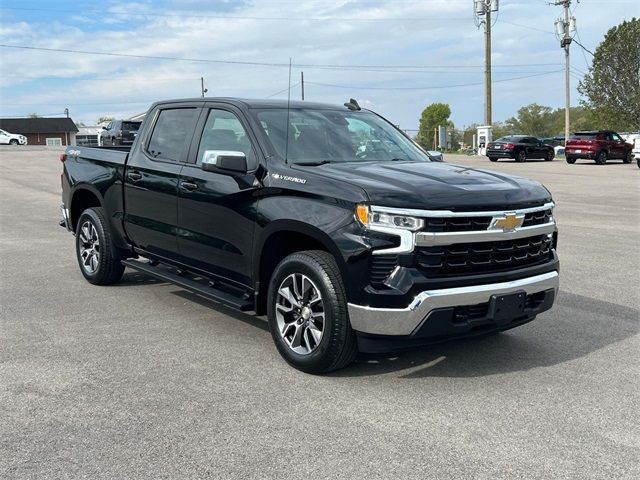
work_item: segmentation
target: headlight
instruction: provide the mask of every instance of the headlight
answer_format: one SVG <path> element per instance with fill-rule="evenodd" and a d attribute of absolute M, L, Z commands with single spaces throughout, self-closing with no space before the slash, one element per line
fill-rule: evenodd
<path fill-rule="evenodd" d="M 358 204 L 356 208 L 356 218 L 367 228 L 379 226 L 377 227 L 393 228 L 414 231 L 421 229 L 423 227 L 424 223 L 423 219 L 410 216 L 375 211 L 371 211 L 367 205 Z"/>

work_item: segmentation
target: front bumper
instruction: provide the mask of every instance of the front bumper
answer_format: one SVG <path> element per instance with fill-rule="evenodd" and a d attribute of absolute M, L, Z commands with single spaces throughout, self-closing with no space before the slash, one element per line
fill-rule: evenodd
<path fill-rule="evenodd" d="M 529 297 L 542 292 L 547 292 L 546 299 L 536 309 L 529 311 L 523 311 L 523 316 L 531 317 L 551 307 L 559 287 L 559 275 L 557 271 L 551 271 L 543 274 L 521 279 L 499 283 L 440 289 L 424 291 L 417 295 L 406 308 L 378 308 L 348 303 L 348 309 L 352 328 L 358 332 L 375 335 L 396 336 L 409 336 L 418 334 L 422 337 L 428 336 L 432 322 L 435 329 L 441 329 L 432 320 L 437 316 L 437 312 L 457 307 L 474 306 L 492 301 L 495 296 L 523 292 Z"/>

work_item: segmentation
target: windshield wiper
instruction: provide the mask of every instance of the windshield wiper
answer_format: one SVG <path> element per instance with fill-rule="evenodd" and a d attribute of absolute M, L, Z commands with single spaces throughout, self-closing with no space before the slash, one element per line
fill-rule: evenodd
<path fill-rule="evenodd" d="M 332 162 L 329 160 L 322 160 L 320 161 L 298 162 L 292 164 L 294 165 L 307 166 L 318 166 L 330 163 Z"/>

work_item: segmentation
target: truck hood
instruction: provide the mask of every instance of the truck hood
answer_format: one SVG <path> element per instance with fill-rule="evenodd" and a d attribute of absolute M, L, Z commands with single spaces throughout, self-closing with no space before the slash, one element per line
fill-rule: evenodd
<path fill-rule="evenodd" d="M 405 208 L 457 210 L 487 208 L 517 208 L 540 204 L 551 200 L 551 196 L 546 188 L 539 183 L 530 179 L 448 163 L 428 162 L 350 162 L 348 163 L 331 163 L 314 167 L 293 167 L 306 172 L 313 168 L 313 173 L 339 181 L 346 182 L 363 188 L 372 204 L 383 206 Z"/>

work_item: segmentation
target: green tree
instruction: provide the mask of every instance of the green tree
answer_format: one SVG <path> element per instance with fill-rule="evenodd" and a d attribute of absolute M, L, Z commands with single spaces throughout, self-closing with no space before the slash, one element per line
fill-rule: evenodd
<path fill-rule="evenodd" d="M 34 112 L 28 114 L 28 118 L 40 118 L 42 117 L 38 114 Z"/>
<path fill-rule="evenodd" d="M 529 135 L 540 137 L 547 137 L 554 134 L 554 129 L 552 124 L 553 120 L 553 111 L 550 107 L 539 105 L 534 103 L 520 108 L 517 113 L 517 116 L 509 119 L 505 122 L 507 128 L 511 133 Z"/>
<path fill-rule="evenodd" d="M 98 125 L 102 123 L 106 123 L 110 122 L 115 119 L 111 116 L 102 116 L 100 117 L 99 117 L 96 123 Z"/>
<path fill-rule="evenodd" d="M 431 149 L 437 147 L 434 143 L 434 133 L 439 125 L 447 126 L 447 127 L 452 129 L 453 125 L 449 120 L 451 113 L 449 105 L 442 103 L 435 103 L 428 105 L 423 111 L 419 123 L 419 130 L 416 138 L 418 143 L 425 148 Z"/>
<path fill-rule="evenodd" d="M 640 19 L 633 18 L 629 21 L 625 21 L 609 30 L 595 52 L 592 65 L 588 73 L 579 84 L 578 91 L 587 98 L 581 102 L 593 111 L 593 117 L 598 122 L 599 128 L 609 128 L 624 131 L 640 130 Z"/>

